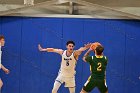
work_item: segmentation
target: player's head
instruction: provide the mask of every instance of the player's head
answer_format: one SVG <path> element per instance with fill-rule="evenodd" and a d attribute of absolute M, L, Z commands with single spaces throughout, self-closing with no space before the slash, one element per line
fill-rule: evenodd
<path fill-rule="evenodd" d="M 5 39 L 3 35 L 0 35 L 0 46 L 4 46 L 5 42 Z"/>
<path fill-rule="evenodd" d="M 72 52 L 75 46 L 75 45 L 74 41 L 67 41 L 66 46 L 67 50 Z"/>
<path fill-rule="evenodd" d="M 104 47 L 100 45 L 98 45 L 95 50 L 95 54 L 98 55 L 102 55 L 103 51 L 104 51 Z"/>

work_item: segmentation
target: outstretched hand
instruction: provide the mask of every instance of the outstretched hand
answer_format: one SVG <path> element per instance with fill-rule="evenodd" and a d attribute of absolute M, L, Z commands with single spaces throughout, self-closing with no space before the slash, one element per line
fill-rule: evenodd
<path fill-rule="evenodd" d="M 90 47 L 92 43 L 86 43 L 88 44 L 84 44 L 84 45 L 87 49 L 90 48 Z"/>
<path fill-rule="evenodd" d="M 10 71 L 9 69 L 5 69 L 4 71 L 7 75 L 8 73 L 9 75 Z"/>
<path fill-rule="evenodd" d="M 39 43 L 38 46 L 39 51 L 43 51 L 43 49 Z"/>

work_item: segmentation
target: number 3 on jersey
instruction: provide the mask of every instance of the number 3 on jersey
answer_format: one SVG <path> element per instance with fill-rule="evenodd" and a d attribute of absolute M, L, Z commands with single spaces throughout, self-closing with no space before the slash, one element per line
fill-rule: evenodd
<path fill-rule="evenodd" d="M 66 66 L 69 66 L 69 61 L 67 59 L 66 63 Z"/>
<path fill-rule="evenodd" d="M 100 61 L 98 64 L 97 71 L 101 71 L 102 69 L 101 70 L 102 64 Z"/>

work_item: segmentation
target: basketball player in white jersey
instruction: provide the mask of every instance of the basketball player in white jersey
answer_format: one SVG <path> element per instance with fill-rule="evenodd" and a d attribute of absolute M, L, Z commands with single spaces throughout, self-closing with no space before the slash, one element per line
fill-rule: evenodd
<path fill-rule="evenodd" d="M 2 51 L 1 51 L 1 47 L 4 46 L 5 42 L 4 36 L 0 35 L 0 69 L 2 69 L 6 74 L 9 74 L 10 71 L 1 64 L 1 56 L 2 56 Z M 1 75 L 0 75 L 0 93 L 1 93 L 1 88 L 2 88 L 3 84 L 2 80 L 1 80 Z M 1 73 L 0 73 L 1 74 Z"/>
<path fill-rule="evenodd" d="M 86 44 L 85 46 L 78 49 L 79 50 L 74 50 L 75 43 L 72 41 L 68 41 L 66 44 L 66 46 L 67 50 L 58 49 L 50 48 L 42 48 L 39 44 L 38 47 L 40 51 L 53 52 L 60 54 L 62 57 L 61 66 L 57 77 L 54 83 L 53 90 L 52 88 L 52 93 L 57 93 L 58 90 L 61 85 L 61 84 L 65 83 L 65 87 L 69 88 L 70 93 L 75 93 L 75 73 L 76 73 L 75 69 L 78 58 L 81 53 L 90 47 L 91 43 Z"/>

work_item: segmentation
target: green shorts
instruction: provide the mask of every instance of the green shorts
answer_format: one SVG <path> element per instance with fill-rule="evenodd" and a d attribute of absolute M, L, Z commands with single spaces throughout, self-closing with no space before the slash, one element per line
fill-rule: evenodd
<path fill-rule="evenodd" d="M 96 87 L 99 89 L 100 93 L 106 93 L 108 90 L 105 79 L 94 79 L 93 77 L 91 78 L 90 76 L 89 78 L 85 84 L 83 88 L 84 91 L 89 92 L 90 92 Z"/>

